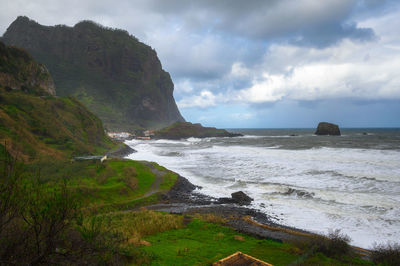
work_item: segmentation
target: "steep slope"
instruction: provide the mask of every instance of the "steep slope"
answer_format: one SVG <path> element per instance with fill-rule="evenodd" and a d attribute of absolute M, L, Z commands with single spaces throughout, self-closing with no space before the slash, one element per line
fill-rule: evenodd
<path fill-rule="evenodd" d="M 101 121 L 73 97 L 55 97 L 51 95 L 55 93 L 54 86 L 48 86 L 51 82 L 51 76 L 44 70 L 43 66 L 35 62 L 26 51 L 12 47 L 7 47 L 0 42 L 0 90 L 0 143 L 6 145 L 8 151 L 14 156 L 22 158 L 26 161 L 49 158 L 54 159 L 64 159 L 75 155 L 100 153 L 114 146 L 112 142 L 105 134 Z"/>
<path fill-rule="evenodd" d="M 61 96 L 74 95 L 103 120 L 109 130 L 126 130 L 138 128 L 160 128 L 176 121 L 185 121 L 180 114 L 173 97 L 173 91 L 174 87 L 169 74 L 163 70 L 156 53 L 152 48 L 140 42 L 134 37 L 122 30 L 106 28 L 89 21 L 83 21 L 72 27 L 58 25 L 53 27 L 41 25 L 25 17 L 18 17 L 8 28 L 2 39 L 5 43 L 26 49 L 40 62 L 46 65 L 54 79 L 57 89 L 57 94 Z"/>

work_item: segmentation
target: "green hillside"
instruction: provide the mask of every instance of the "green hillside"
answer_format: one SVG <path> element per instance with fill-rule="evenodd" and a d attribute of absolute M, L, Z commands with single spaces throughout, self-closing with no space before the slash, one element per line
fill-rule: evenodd
<path fill-rule="evenodd" d="M 39 62 L 44 64 L 48 67 L 57 88 L 57 95 L 66 96 L 72 95 L 76 97 L 95 114 L 100 117 L 107 128 L 113 130 L 127 130 L 141 128 L 160 128 L 168 125 L 176 121 L 184 121 L 177 108 L 173 95 L 174 86 L 168 73 L 164 71 L 155 51 L 147 45 L 140 42 L 134 37 L 122 30 L 106 28 L 91 21 L 83 21 L 72 27 L 60 25 L 52 27 L 43 26 L 25 17 L 18 17 L 8 28 L 2 39 L 5 43 L 26 49 Z"/>
<path fill-rule="evenodd" d="M 44 67 L 35 62 L 28 53 L 13 47 L 7 47 L 0 43 L 0 94 L 0 141 L 7 146 L 8 151 L 14 156 L 22 158 L 26 161 L 45 158 L 58 159 L 65 159 L 75 155 L 101 153 L 115 146 L 105 133 L 101 121 L 76 99 L 72 97 L 55 97 L 50 94 L 46 87 L 41 86 L 51 78 L 47 71 L 36 73 Z"/>

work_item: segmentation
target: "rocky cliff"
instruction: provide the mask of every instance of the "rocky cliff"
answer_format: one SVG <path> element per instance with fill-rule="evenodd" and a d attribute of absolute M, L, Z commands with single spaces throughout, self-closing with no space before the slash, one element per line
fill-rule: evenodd
<path fill-rule="evenodd" d="M 81 21 L 72 28 L 63 25 L 51 26 L 44 26 L 26 17 L 18 17 L 8 28 L 2 39 L 5 43 L 26 49 L 40 62 L 48 67 L 57 88 L 57 94 L 61 96 L 74 95 L 103 120 L 109 130 L 129 130 L 139 128 L 160 128 L 177 121 L 184 121 L 176 105 L 173 95 L 174 86 L 168 73 L 164 71 L 155 51 L 150 47 L 140 42 L 126 31 L 107 28 L 90 21 Z"/>
<path fill-rule="evenodd" d="M 7 47 L 4 43 L 0 42 L 0 85 L 9 90 L 20 90 L 33 93 L 40 95 L 55 95 L 55 88 L 54 83 L 46 67 L 34 61 L 30 54 L 21 49 L 14 47 Z"/>

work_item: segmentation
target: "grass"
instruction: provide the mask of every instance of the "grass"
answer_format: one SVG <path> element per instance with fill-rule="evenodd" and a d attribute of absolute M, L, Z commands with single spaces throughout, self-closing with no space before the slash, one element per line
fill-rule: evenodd
<path fill-rule="evenodd" d="M 178 174 L 169 170 L 162 166 L 158 165 L 158 164 L 153 162 L 152 165 L 158 170 L 164 172 L 166 172 L 163 177 L 163 181 L 160 185 L 160 188 L 165 191 L 170 189 L 175 183 L 178 177 Z"/>
<path fill-rule="evenodd" d="M 169 230 L 143 238 L 148 244 L 140 248 L 146 252 L 148 258 L 151 258 L 151 265 L 209 265 L 238 251 L 240 251 L 254 257 L 275 265 L 371 265 L 371 263 L 360 259 L 356 257 L 348 258 L 331 258 L 319 252 L 307 254 L 307 250 L 303 250 L 289 243 L 283 243 L 271 240 L 260 239 L 244 234 L 239 233 L 231 228 L 221 225 L 226 222 L 213 216 L 195 215 L 185 228 Z"/>
<path fill-rule="evenodd" d="M 240 251 L 275 265 L 286 265 L 295 260 L 298 256 L 290 253 L 291 249 L 291 245 L 268 240 L 260 240 L 250 236 L 238 233 L 230 228 L 214 224 L 208 223 L 198 219 L 195 219 L 188 224 L 186 228 L 166 231 L 162 233 L 143 238 L 152 245 L 141 247 L 153 258 L 152 265 L 208 265 L 237 251 Z"/>
<path fill-rule="evenodd" d="M 161 177 L 161 185 L 157 188 L 152 187 L 156 177 L 149 166 L 144 163 L 137 161 L 112 159 L 101 163 L 95 160 L 79 161 L 53 161 L 55 162 L 44 161 L 27 165 L 27 175 L 36 172 L 40 169 L 40 182 L 51 184 L 62 179 L 67 179 L 69 188 L 80 193 L 82 205 L 87 209 L 93 209 L 99 212 L 108 212 L 131 209 L 146 205 L 158 203 L 159 199 L 159 194 L 171 188 L 174 184 L 178 175 L 156 164 L 154 165 L 157 170 L 162 172 Z M 147 196 L 145 194 L 154 189 L 152 194 Z"/>

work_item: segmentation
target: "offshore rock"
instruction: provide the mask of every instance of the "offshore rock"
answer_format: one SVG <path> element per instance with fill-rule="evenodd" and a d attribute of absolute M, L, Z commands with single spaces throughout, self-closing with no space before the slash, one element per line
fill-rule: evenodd
<path fill-rule="evenodd" d="M 219 129 L 212 127 L 204 127 L 198 123 L 193 124 L 189 122 L 177 122 L 167 127 L 155 132 L 155 139 L 172 139 L 176 140 L 179 139 L 183 139 L 193 137 L 197 138 L 218 137 L 233 137 L 242 136 L 242 134 L 234 133 L 229 132 L 224 129 Z"/>
<path fill-rule="evenodd" d="M 341 134 L 340 130 L 338 125 L 326 122 L 320 122 L 315 133 L 317 135 L 333 135 L 340 136 Z"/>

